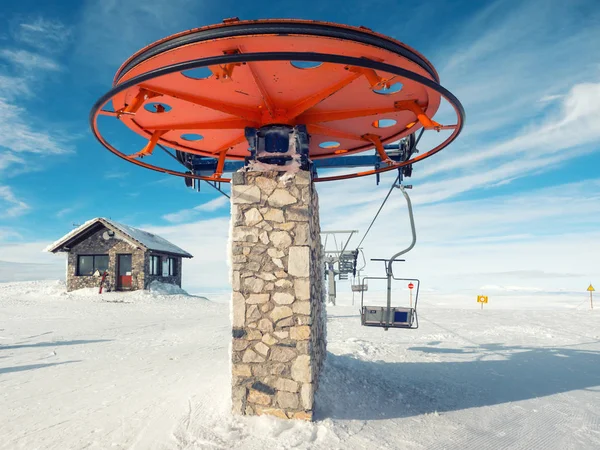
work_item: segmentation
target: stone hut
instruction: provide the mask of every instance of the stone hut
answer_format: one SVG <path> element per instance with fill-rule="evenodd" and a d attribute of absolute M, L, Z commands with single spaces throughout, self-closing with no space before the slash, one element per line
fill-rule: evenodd
<path fill-rule="evenodd" d="M 51 253 L 64 252 L 68 253 L 66 279 L 67 291 L 92 287 L 99 287 L 105 270 L 107 274 L 104 284 L 106 290 L 131 290 L 146 289 L 153 280 L 181 286 L 182 272 L 182 258 L 192 258 L 192 255 L 161 237 L 143 230 L 126 225 L 104 218 L 95 218 L 85 223 L 45 249 Z"/>

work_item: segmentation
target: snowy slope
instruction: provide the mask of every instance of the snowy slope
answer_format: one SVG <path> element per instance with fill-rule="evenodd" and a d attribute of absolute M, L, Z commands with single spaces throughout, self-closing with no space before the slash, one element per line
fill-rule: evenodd
<path fill-rule="evenodd" d="M 355 306 L 329 307 L 328 337 L 329 353 L 317 399 L 317 423 L 292 423 L 266 417 L 246 418 L 230 416 L 228 351 L 230 330 L 228 306 L 185 294 L 142 293 L 98 295 L 92 290 L 67 294 L 61 282 L 0 283 L 0 449 L 126 448 L 131 449 L 352 449 L 377 448 L 428 449 L 600 449 L 600 316 L 597 311 L 561 308 L 540 310 L 485 309 L 439 309 L 422 296 L 421 328 L 415 331 L 383 330 L 360 327 Z"/>

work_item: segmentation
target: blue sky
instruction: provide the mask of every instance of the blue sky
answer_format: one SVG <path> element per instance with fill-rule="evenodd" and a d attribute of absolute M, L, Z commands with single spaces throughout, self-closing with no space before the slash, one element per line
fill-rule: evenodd
<path fill-rule="evenodd" d="M 428 278 L 430 289 L 440 292 L 480 289 L 539 291 L 578 290 L 585 280 L 595 278 L 600 285 L 600 176 L 600 4 L 596 1 L 469 1 L 437 2 L 342 1 L 260 2 L 176 0 L 118 1 L 26 1 L 3 3 L 0 32 L 0 281 L 61 276 L 65 264 L 60 256 L 40 254 L 42 247 L 69 231 L 73 225 L 101 215 L 156 231 L 197 255 L 184 269 L 184 284 L 192 290 L 227 290 L 225 255 L 229 211 L 227 202 L 206 186 L 200 194 L 185 188 L 182 181 L 130 165 L 103 149 L 92 137 L 86 120 L 93 102 L 108 89 L 115 71 L 128 56 L 148 43 L 178 31 L 215 23 L 233 15 L 246 19 L 286 17 L 322 20 L 365 26 L 405 42 L 423 53 L 437 67 L 442 83 L 461 100 L 467 112 L 467 126 L 458 141 L 442 153 L 415 167 L 412 181 L 420 242 L 411 254 L 412 271 Z M 385 193 L 391 177 L 385 177 L 379 189 L 372 178 L 319 186 L 323 228 L 350 227 L 364 231 Z M 364 246 L 371 257 L 386 256 L 391 243 L 399 247 L 407 240 L 407 222 L 398 197 L 391 201 Z M 113 137 L 134 152 L 138 142 L 126 131 L 115 131 Z"/>

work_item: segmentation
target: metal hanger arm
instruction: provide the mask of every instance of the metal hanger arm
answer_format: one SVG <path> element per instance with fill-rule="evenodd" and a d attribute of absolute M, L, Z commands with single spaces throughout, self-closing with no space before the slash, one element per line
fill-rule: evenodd
<path fill-rule="evenodd" d="M 397 253 L 390 258 L 389 266 L 400 256 L 408 252 L 414 248 L 416 241 L 416 232 L 413 213 L 412 204 L 409 196 L 405 189 L 402 185 L 396 187 L 398 187 L 401 191 L 406 200 L 408 208 L 409 215 L 412 235 L 412 241 L 410 245 L 405 249 Z"/>

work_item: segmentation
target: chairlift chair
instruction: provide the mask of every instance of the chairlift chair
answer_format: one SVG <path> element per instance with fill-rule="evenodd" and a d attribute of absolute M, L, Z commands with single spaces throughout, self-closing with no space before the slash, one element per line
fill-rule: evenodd
<path fill-rule="evenodd" d="M 347 275 L 351 273 L 355 276 L 357 264 L 358 250 L 352 251 L 344 251 L 340 254 L 339 259 L 339 273 Z"/>
<path fill-rule="evenodd" d="M 356 252 L 355 263 L 355 268 L 353 280 L 351 285 L 352 293 L 352 307 L 355 303 L 355 292 L 362 292 L 368 290 L 368 284 L 363 280 L 361 281 L 360 273 L 366 266 L 366 262 L 364 254 L 362 248 L 357 248 Z M 359 268 L 357 262 L 359 252 L 362 258 L 362 266 Z"/>
<path fill-rule="evenodd" d="M 417 307 L 419 294 L 420 280 L 412 278 L 398 278 L 393 276 L 391 269 L 387 269 L 393 261 L 391 260 L 381 260 L 386 262 L 386 270 L 388 273 L 386 277 L 367 277 L 363 278 L 363 282 L 372 279 L 387 280 L 387 302 L 386 306 L 364 306 L 364 293 L 366 289 L 361 292 L 361 326 L 382 327 L 386 331 L 391 328 L 418 329 L 418 322 Z M 400 281 L 408 281 L 416 283 L 416 293 L 414 306 L 410 307 L 392 306 L 391 297 L 391 280 Z M 395 261 L 405 261 L 396 259 Z"/>
<path fill-rule="evenodd" d="M 407 202 L 412 234 L 412 242 L 407 248 L 395 254 L 389 259 L 372 259 L 372 261 L 382 261 L 385 263 L 386 277 L 366 277 L 362 279 L 364 284 L 366 280 L 373 279 L 385 279 L 387 282 L 387 287 L 386 306 L 366 306 L 364 303 L 364 290 L 361 291 L 361 323 L 363 326 L 382 327 L 386 331 L 390 328 L 395 328 L 414 329 L 418 328 L 417 306 L 420 283 L 419 279 L 399 278 L 394 277 L 393 270 L 393 262 L 400 261 L 398 257 L 406 253 L 412 249 L 416 242 L 416 234 L 411 201 L 403 186 L 400 184 L 395 186 L 400 189 Z M 412 281 L 417 283 L 417 287 L 415 301 L 413 307 L 402 307 L 392 306 L 392 296 L 391 292 L 392 280 L 403 281 Z M 401 173 L 398 180 L 401 182 Z"/>
<path fill-rule="evenodd" d="M 364 254 L 362 248 L 358 248 L 355 252 L 355 261 L 354 274 L 353 281 L 351 285 L 352 292 L 362 292 L 368 290 L 368 285 L 363 278 L 362 282 L 360 274 L 366 266 L 366 262 Z M 358 267 L 358 254 L 360 253 L 362 259 L 362 263 L 361 267 Z"/>

